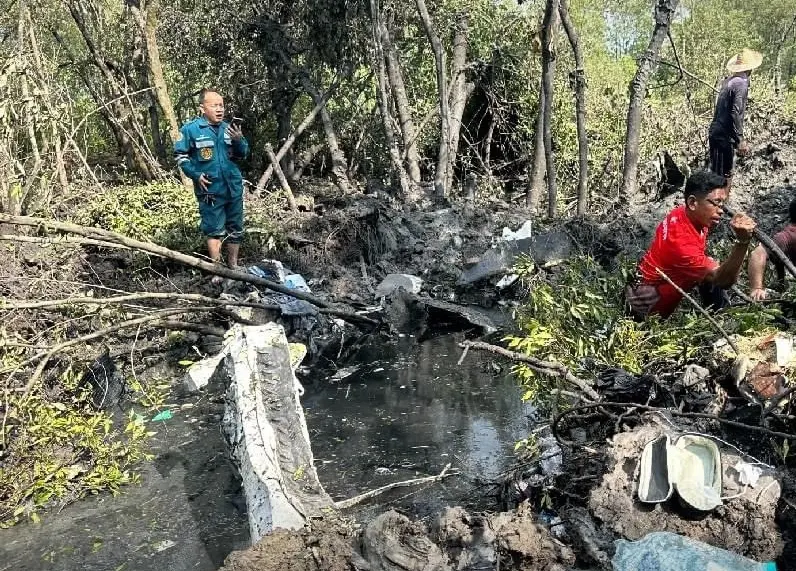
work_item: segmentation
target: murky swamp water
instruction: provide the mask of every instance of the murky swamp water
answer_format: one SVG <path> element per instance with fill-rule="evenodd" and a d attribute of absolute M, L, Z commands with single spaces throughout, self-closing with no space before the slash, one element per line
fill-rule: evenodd
<path fill-rule="evenodd" d="M 300 377 L 306 389 L 303 400 L 319 477 L 334 500 L 345 499 L 392 482 L 438 473 L 449 463 L 463 474 L 423 488 L 399 488 L 354 509 L 355 516 L 365 518 L 383 510 L 386 505 L 397 506 L 420 518 L 437 512 L 444 505 L 491 507 L 473 481 L 493 481 L 511 463 L 513 442 L 525 436 L 532 425 L 532 408 L 520 402 L 520 390 L 506 373 L 494 371 L 489 357 L 472 351 L 460 366 L 459 336 L 446 335 L 419 343 L 408 337 L 362 347 L 354 357 L 335 371 L 312 371 Z M 219 421 L 224 408 L 219 395 L 192 395 L 174 402 L 174 419 L 154 425 L 153 461 L 143 466 L 141 485 L 125 487 L 116 498 L 106 493 L 44 514 L 40 523 L 26 523 L 0 532 L 0 571 L 13 570 L 163 571 L 216 570 L 229 552 L 249 545 L 248 525 L 238 484 L 225 456 Z"/>

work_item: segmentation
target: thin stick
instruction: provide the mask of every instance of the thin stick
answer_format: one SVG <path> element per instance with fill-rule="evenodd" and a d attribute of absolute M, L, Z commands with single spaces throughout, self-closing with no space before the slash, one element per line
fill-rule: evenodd
<path fill-rule="evenodd" d="M 519 353 L 508 350 L 498 346 L 482 342 L 474 341 L 466 341 L 459 344 L 460 347 L 488 351 L 525 364 L 531 369 L 542 374 L 562 378 L 577 387 L 587 395 L 594 400 L 599 400 L 600 396 L 589 384 L 586 380 L 578 378 L 571 373 L 568 368 L 559 363 L 542 360 Z"/>
<path fill-rule="evenodd" d="M 197 307 L 193 308 L 171 309 L 161 311 L 142 317 L 122 322 L 86 335 L 57 344 L 47 351 L 40 352 L 25 362 L 29 363 L 41 359 L 36 369 L 23 389 L 23 394 L 27 395 L 41 376 L 46 365 L 56 354 L 70 347 L 84 343 L 102 337 L 120 330 L 159 320 L 172 315 L 201 311 L 211 311 L 213 307 Z M 13 372 L 7 381 L 9 385 L 13 376 Z"/>
<path fill-rule="evenodd" d="M 568 446 L 573 443 L 561 438 L 558 432 L 558 425 L 562 419 L 573 413 L 601 407 L 610 408 L 634 408 L 644 412 L 653 412 L 670 415 L 675 417 L 709 419 L 736 428 L 762 433 L 771 436 L 791 440 L 796 440 L 796 435 L 771 430 L 764 427 L 746 424 L 722 418 L 714 415 L 703 413 L 682 412 L 675 410 L 632 403 L 606 402 L 590 403 L 573 407 L 556 415 L 551 424 L 551 432 L 558 442 Z"/>
<path fill-rule="evenodd" d="M 752 304 L 756 304 L 757 302 L 741 290 L 737 285 L 733 285 L 731 289 L 737 295 L 747 303 Z"/>
<path fill-rule="evenodd" d="M 129 251 L 130 247 L 110 242 L 85 238 L 80 238 L 69 236 L 50 237 L 14 235 L 5 235 L 0 235 L 0 241 L 11 241 L 32 243 L 36 243 L 55 246 L 60 245 L 90 245 L 118 249 L 125 249 Z"/>
<path fill-rule="evenodd" d="M 415 486 L 420 484 L 437 482 L 451 476 L 456 475 L 456 472 L 449 472 L 451 465 L 449 462 L 438 475 L 419 478 L 389 484 L 346 500 L 335 502 L 334 506 L 338 509 L 346 509 L 358 504 L 366 500 L 377 496 L 396 488 Z"/>
<path fill-rule="evenodd" d="M 685 69 L 680 65 L 679 60 L 677 63 L 673 63 L 666 61 L 658 59 L 657 62 L 662 65 L 678 69 L 680 73 L 685 75 L 690 78 L 695 80 L 711 89 L 715 94 L 719 94 L 719 90 L 715 88 L 715 86 L 705 81 L 701 78 Z"/>
<path fill-rule="evenodd" d="M 92 304 L 102 305 L 119 304 L 140 300 L 161 299 L 172 301 L 190 301 L 220 306 L 247 307 L 272 311 L 281 311 L 281 307 L 276 304 L 269 304 L 220 299 L 196 294 L 162 293 L 155 292 L 141 292 L 127 295 L 110 297 L 77 297 L 52 300 L 34 301 L 23 300 L 19 301 L 9 301 L 0 297 L 0 310 L 39 309 L 52 307 L 59 308 L 73 305 Z M 336 314 L 335 310 L 328 308 L 317 308 L 320 314 Z"/>
<path fill-rule="evenodd" d="M 286 196 L 289 206 L 294 213 L 299 211 L 298 210 L 294 195 L 290 186 L 282 170 L 278 160 L 274 154 L 270 144 L 265 144 L 265 152 L 271 164 L 279 182 Z"/>
<path fill-rule="evenodd" d="M 668 275 L 659 268 L 656 268 L 657 273 L 685 298 L 701 313 L 706 317 L 709 321 L 724 337 L 737 356 L 742 355 L 736 343 L 731 338 L 727 332 L 698 302 L 670 279 Z"/>

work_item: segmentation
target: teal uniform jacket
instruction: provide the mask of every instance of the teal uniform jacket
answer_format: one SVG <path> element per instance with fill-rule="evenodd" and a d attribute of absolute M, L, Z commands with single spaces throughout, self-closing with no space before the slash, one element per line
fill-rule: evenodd
<path fill-rule="evenodd" d="M 235 142 L 226 131 L 230 123 L 222 122 L 215 128 L 202 116 L 184 125 L 180 130 L 180 135 L 174 146 L 175 159 L 179 168 L 193 181 L 202 220 L 201 229 L 207 236 L 216 236 L 229 235 L 231 240 L 240 239 L 242 232 L 243 206 L 243 188 L 241 171 L 234 161 L 243 159 L 249 154 L 249 146 L 245 136 Z M 199 185 L 198 180 L 203 173 L 211 181 L 206 194 Z"/>

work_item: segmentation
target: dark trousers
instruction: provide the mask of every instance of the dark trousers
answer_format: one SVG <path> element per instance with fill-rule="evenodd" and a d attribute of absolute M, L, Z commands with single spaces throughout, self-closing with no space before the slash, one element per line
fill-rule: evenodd
<path fill-rule="evenodd" d="M 710 170 L 715 173 L 727 177 L 731 177 L 733 171 L 735 151 L 733 145 L 729 142 L 711 137 L 709 140 L 709 150 Z"/>
<path fill-rule="evenodd" d="M 704 307 L 709 310 L 719 310 L 729 305 L 729 299 L 726 290 L 709 283 L 703 283 L 698 286 L 698 290 L 701 302 Z"/>

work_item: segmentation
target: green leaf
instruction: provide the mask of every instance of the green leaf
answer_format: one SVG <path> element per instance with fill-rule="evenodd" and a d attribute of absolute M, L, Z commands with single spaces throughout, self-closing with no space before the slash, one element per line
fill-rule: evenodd
<path fill-rule="evenodd" d="M 169 420 L 173 418 L 173 413 L 167 409 L 160 412 L 154 417 L 152 419 L 153 422 L 161 421 L 165 421 Z"/>

